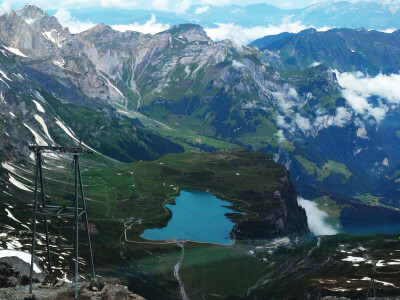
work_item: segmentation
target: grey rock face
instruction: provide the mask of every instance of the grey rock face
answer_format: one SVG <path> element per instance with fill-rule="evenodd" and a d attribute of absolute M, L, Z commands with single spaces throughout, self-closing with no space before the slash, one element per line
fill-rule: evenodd
<path fill-rule="evenodd" d="M 33 5 L 27 5 L 15 13 L 13 11 L 0 17 L 0 40 L 8 47 L 16 48 L 28 57 L 15 56 L 17 58 L 23 60 L 27 65 L 58 79 L 64 85 L 69 86 L 73 85 L 87 96 L 91 98 L 98 98 L 110 104 L 114 105 L 124 101 L 124 97 L 118 93 L 113 92 L 113 88 L 107 84 L 107 82 L 97 71 L 94 65 L 80 49 L 76 47 L 68 28 L 63 28 L 55 17 L 50 16 L 38 8 Z"/>
<path fill-rule="evenodd" d="M 25 59 L 30 66 L 55 78 L 65 86 L 74 86 L 90 98 L 97 98 L 118 108 L 137 108 L 150 104 L 169 90 L 182 90 L 182 93 L 189 95 L 193 93 L 191 87 L 198 82 L 204 90 L 207 85 L 224 89 L 226 93 L 252 94 L 257 96 L 252 99 L 242 98 L 239 105 L 264 107 L 268 105 L 279 110 L 279 104 L 273 96 L 273 92 L 283 92 L 289 88 L 276 82 L 280 79 L 278 73 L 271 69 L 257 50 L 251 47 L 237 47 L 230 41 L 213 42 L 199 25 L 187 24 L 177 25 L 166 31 L 155 35 L 143 34 L 131 31 L 119 32 L 104 24 L 100 24 L 91 29 L 76 35 L 72 36 L 67 28 L 62 28 L 56 18 L 48 15 L 34 5 L 28 5 L 15 12 L 0 17 L 0 37 L 8 46 L 17 48 L 29 57 Z M 130 98 L 125 94 L 130 92 Z"/>
<path fill-rule="evenodd" d="M 39 8 L 33 5 L 28 5 L 16 11 L 17 15 L 23 18 L 26 23 L 32 27 L 35 31 L 42 32 L 50 32 L 53 30 L 56 32 L 62 32 L 64 29 L 58 21 L 56 17 L 50 16 L 44 12 Z"/>
<path fill-rule="evenodd" d="M 27 284 L 26 280 L 30 275 L 30 265 L 17 257 L 2 257 L 0 260 L 0 269 L 5 277 L 8 278 L 10 285 L 8 286 L 15 286 L 20 284 L 25 285 Z M 33 277 L 35 281 L 41 282 L 45 277 L 45 272 L 38 273 L 34 272 L 34 276 Z M 37 265 L 37 260 L 36 263 Z M 2 286 L 5 287 L 7 286 Z"/>

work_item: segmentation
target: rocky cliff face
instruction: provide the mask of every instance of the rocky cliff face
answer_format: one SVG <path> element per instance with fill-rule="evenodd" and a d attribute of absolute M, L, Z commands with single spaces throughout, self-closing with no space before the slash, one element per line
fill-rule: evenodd
<path fill-rule="evenodd" d="M 53 71 L 42 72 L 36 66 L 41 64 L 38 58 L 21 57 L 15 49 L 4 45 L 0 47 L 0 121 L 2 125 L 0 136 L 0 184 L 2 193 L 0 198 L 17 198 L 25 200 L 30 199 L 32 172 L 31 164 L 35 161 L 33 155 L 28 149 L 29 143 L 36 143 L 42 145 L 77 145 L 83 139 L 83 144 L 96 150 L 99 155 L 91 161 L 90 165 L 94 166 L 102 160 L 101 166 L 112 161 L 105 156 L 122 161 L 142 160 L 149 160 L 154 159 L 166 153 L 183 151 L 183 147 L 172 142 L 150 131 L 143 128 L 143 124 L 136 120 L 126 120 L 117 115 L 113 107 L 97 98 L 90 98 L 68 81 L 68 85 L 58 77 L 49 74 Z M 63 164 L 63 159 L 48 158 L 49 166 L 56 168 Z M 48 62 L 44 61 L 42 66 L 44 69 Z M 63 76 L 74 76 L 63 73 Z M 56 69 L 61 69 L 51 64 Z"/>
<path fill-rule="evenodd" d="M 3 15 L 0 21 L 0 37 L 7 47 L 18 49 L 23 55 L 15 58 L 22 61 L 24 65 L 46 74 L 68 88 L 73 88 L 87 97 L 108 103 L 119 109 L 134 111 L 139 108 L 150 114 L 154 103 L 163 103 L 181 106 L 188 106 L 179 101 L 197 98 L 195 106 L 201 106 L 208 111 L 208 123 L 215 121 L 215 110 L 221 110 L 215 107 L 212 99 L 216 94 L 228 98 L 235 113 L 234 120 L 239 124 L 245 116 L 244 110 L 262 109 L 267 112 L 267 118 L 275 118 L 268 111 L 282 111 L 282 99 L 287 94 L 292 95 L 292 100 L 297 100 L 298 104 L 308 101 L 307 97 L 296 97 L 296 86 L 283 82 L 280 74 L 269 66 L 256 49 L 249 47 L 238 47 L 229 41 L 213 42 L 200 26 L 188 24 L 179 25 L 153 36 L 128 31 L 123 33 L 115 31 L 107 25 L 101 24 L 87 31 L 74 36 L 70 35 L 68 29 L 62 28 L 55 18 L 49 16 L 35 6 L 29 5 L 14 13 Z M 238 128 L 231 128 L 237 132 L 249 131 L 238 124 Z M 221 134 L 218 125 L 208 124 L 216 128 L 217 135 Z M 48 88 L 57 95 L 57 89 L 49 85 Z"/>
<path fill-rule="evenodd" d="M 65 86 L 69 87 L 73 87 L 81 92 L 88 97 L 98 99 L 111 105 L 115 105 L 123 101 L 124 96 L 114 91 L 112 85 L 103 77 L 99 74 L 93 64 L 79 49 L 75 47 L 71 39 L 72 37 L 68 29 L 61 26 L 55 17 L 51 17 L 38 8 L 32 5 L 28 5 L 16 12 L 12 11 L 0 17 L 0 38 L 4 45 L 11 49 L 18 49 L 17 55 L 19 60 L 23 61 L 25 67 L 29 67 L 44 73 L 58 81 Z"/>
<path fill-rule="evenodd" d="M 99 70 L 136 92 L 137 97 L 141 98 L 144 105 L 151 103 L 175 89 L 179 89 L 181 96 L 193 94 L 197 84 L 204 93 L 206 85 L 211 84 L 217 88 L 223 88 L 228 92 L 235 87 L 239 93 L 250 91 L 250 84 L 256 83 L 258 88 L 267 91 L 266 84 L 267 77 L 279 75 L 273 71 L 268 72 L 268 65 L 262 61 L 258 52 L 251 48 L 238 49 L 229 41 L 214 42 L 209 39 L 202 28 L 196 25 L 187 24 L 175 26 L 169 30 L 153 36 L 128 31 L 124 33 L 118 32 L 105 25 L 101 24 L 76 36 L 78 43 Z M 243 62 L 236 61 L 234 57 L 245 58 Z M 165 99 L 169 101 L 177 101 L 180 99 Z M 238 81 L 233 85 L 233 80 Z M 256 61 L 252 61 L 253 56 Z"/>
<path fill-rule="evenodd" d="M 251 47 L 237 47 L 230 41 L 212 42 L 200 26 L 187 24 L 179 25 L 153 36 L 132 32 L 119 33 L 106 25 L 101 24 L 76 36 L 77 44 L 96 66 L 96 68 L 114 80 L 122 90 L 127 90 L 129 97 L 124 108 L 138 109 L 156 117 L 154 111 L 156 106 L 163 106 L 170 112 L 191 118 L 198 119 L 197 110 L 206 110 L 203 116 L 207 127 L 218 136 L 236 136 L 255 129 L 244 120 L 251 114 L 254 118 L 262 110 L 265 118 L 276 123 L 276 114 L 291 117 L 294 112 L 298 112 L 313 99 L 312 88 L 300 94 L 295 90 L 302 84 L 303 77 L 299 76 L 290 81 L 281 77 L 280 73 L 273 69 L 257 50 Z M 330 97 L 330 91 L 339 87 L 332 71 L 321 68 L 310 73 L 306 79 L 312 85 L 325 84 L 319 87 Z M 293 127 L 297 127 L 305 134 L 310 134 L 309 129 L 305 130 L 294 121 Z M 228 119 L 237 124 L 237 128 L 227 126 Z M 312 128 L 315 136 L 321 128 L 319 124 Z M 313 113 L 312 119 L 318 116 Z M 291 134 L 297 134 L 294 129 Z"/>

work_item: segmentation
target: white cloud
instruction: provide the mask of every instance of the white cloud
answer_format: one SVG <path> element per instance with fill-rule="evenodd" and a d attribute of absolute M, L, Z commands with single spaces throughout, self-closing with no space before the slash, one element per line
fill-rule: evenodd
<path fill-rule="evenodd" d="M 9 12 L 11 8 L 10 1 L 8 0 L 6 0 L 2 2 L 0 6 L 0 15 L 4 15 L 2 14 Z"/>
<path fill-rule="evenodd" d="M 208 11 L 210 7 L 211 6 L 205 5 L 207 6 L 202 6 L 197 8 L 194 13 L 197 14 L 202 14 Z"/>
<path fill-rule="evenodd" d="M 132 24 L 124 25 L 110 25 L 115 30 L 123 32 L 129 30 L 144 33 L 156 34 L 156 33 L 164 31 L 170 28 L 170 25 L 168 24 L 157 23 L 156 17 L 153 13 L 150 19 L 146 23 L 142 24 L 136 22 Z M 64 9 L 59 9 L 54 16 L 55 16 L 64 27 L 68 27 L 71 33 L 78 33 L 89 29 L 97 25 L 89 21 L 83 22 L 78 20 L 70 14 L 70 12 Z"/>
<path fill-rule="evenodd" d="M 131 9 L 137 6 L 138 3 L 136 1 L 128 0 L 112 0 L 114 1 L 106 0 L 99 0 L 101 6 L 104 7 L 109 7 L 113 8 L 117 7 L 120 8 Z"/>
<path fill-rule="evenodd" d="M 297 113 L 296 116 L 295 121 L 297 125 L 303 132 L 311 130 L 312 127 L 309 119 L 306 118 Z"/>
<path fill-rule="evenodd" d="M 178 14 L 185 14 L 190 7 L 191 5 L 191 0 L 182 0 L 182 2 L 176 4 L 175 7 L 174 12 Z"/>
<path fill-rule="evenodd" d="M 24 4 L 33 3 L 37 6 L 45 10 L 71 9 L 81 9 L 90 7 L 94 7 L 96 8 L 100 7 L 107 8 L 111 8 L 132 9 L 137 7 L 138 3 L 136 0 L 115 0 L 111 1 L 107 0 L 55 0 L 51 1 L 47 0 L 36 0 L 32 1 L 24 0 L 17 0 L 12 3 L 18 2 L 18 6 L 23 6 Z"/>
<path fill-rule="evenodd" d="M 152 3 L 152 7 L 157 10 L 161 10 L 166 11 L 168 10 L 168 0 L 153 0 Z"/>
<path fill-rule="evenodd" d="M 282 19 L 282 24 L 278 26 L 272 25 L 267 26 L 269 27 L 261 26 L 245 27 L 231 23 L 217 23 L 215 28 L 204 28 L 210 38 L 216 41 L 221 40 L 227 39 L 231 39 L 235 43 L 239 45 L 246 45 L 250 42 L 256 39 L 263 37 L 267 35 L 275 35 L 280 33 L 285 32 L 297 33 L 310 27 L 303 24 L 299 21 L 291 22 L 291 16 Z M 330 28 L 319 28 L 318 31 L 324 31 Z"/>
<path fill-rule="evenodd" d="M 295 104 L 293 100 L 298 100 L 298 94 L 296 90 L 291 87 L 287 88 L 286 86 L 287 90 L 283 92 L 279 91 L 280 92 L 273 92 L 272 94 L 277 101 L 278 106 L 280 107 L 285 114 L 289 112 L 289 111 Z"/>
<path fill-rule="evenodd" d="M 242 9 L 237 8 L 233 10 L 232 9 L 231 14 L 245 13 L 244 12 L 244 10 Z"/>
<path fill-rule="evenodd" d="M 298 204 L 306 210 L 307 217 L 307 221 L 311 232 L 316 236 L 323 235 L 334 235 L 338 233 L 338 230 L 334 228 L 325 221 L 329 217 L 326 212 L 322 211 L 318 208 L 317 204 L 309 200 L 304 199 L 298 195 L 297 200 Z"/>
<path fill-rule="evenodd" d="M 395 28 L 390 28 L 388 29 L 382 30 L 378 30 L 378 31 L 386 33 L 392 33 L 397 30 L 399 29 Z"/>
<path fill-rule="evenodd" d="M 78 21 L 75 17 L 71 16 L 70 12 L 64 9 L 59 9 L 54 15 L 58 20 L 63 27 L 68 27 L 71 33 L 78 33 L 89 29 L 95 26 L 95 24 L 89 21 L 84 22 Z"/>
<path fill-rule="evenodd" d="M 207 4 L 215 6 L 222 6 L 229 5 L 231 2 L 231 0 L 204 0 L 200 1 L 204 4 Z"/>
<path fill-rule="evenodd" d="M 344 98 L 348 101 L 350 105 L 356 112 L 360 114 L 364 114 L 366 110 L 367 110 L 371 107 L 366 98 L 369 96 L 365 95 L 359 94 L 353 90 L 349 89 L 346 89 L 342 91 Z"/>
<path fill-rule="evenodd" d="M 298 99 L 298 94 L 296 90 L 292 87 L 290 87 L 288 91 L 288 95 L 293 98 L 296 99 Z"/>
<path fill-rule="evenodd" d="M 242 68 L 246 66 L 242 63 L 238 61 L 234 60 L 232 62 L 232 66 L 235 68 Z"/>
<path fill-rule="evenodd" d="M 335 71 L 336 72 L 339 85 L 343 88 L 342 94 L 354 111 L 359 114 L 365 116 L 373 116 L 379 123 L 385 116 L 389 108 L 380 101 L 378 106 L 375 106 L 367 100 L 372 96 L 373 96 L 385 99 L 391 104 L 400 104 L 400 95 L 399 91 L 400 81 L 400 74 L 393 74 L 389 75 L 379 74 L 375 77 L 367 76 L 360 72 L 352 73 L 342 73 Z"/>
<path fill-rule="evenodd" d="M 281 128 L 288 129 L 292 126 L 291 125 L 285 122 L 285 118 L 283 116 L 279 115 L 278 116 L 276 119 L 276 122 L 277 126 Z"/>
<path fill-rule="evenodd" d="M 341 73 L 335 72 L 339 74 L 338 79 L 339 83 L 343 88 L 352 90 L 359 94 L 375 95 L 382 98 L 386 98 L 391 103 L 400 103 L 400 95 L 399 90 L 400 78 L 400 74 L 393 74 L 389 75 L 379 74 L 375 77 L 366 76 L 360 72 L 354 73 Z"/>
<path fill-rule="evenodd" d="M 378 123 L 384 119 L 388 110 L 388 108 L 384 106 L 385 107 L 376 107 L 369 110 L 369 115 L 370 115 L 375 118 Z"/>
<path fill-rule="evenodd" d="M 336 126 L 342 127 L 343 126 L 350 120 L 352 116 L 352 112 L 347 109 L 343 107 L 338 107 L 336 111 L 336 114 L 333 123 Z"/>
<path fill-rule="evenodd" d="M 285 139 L 287 138 L 285 138 L 283 130 L 281 129 L 282 130 L 278 130 L 278 133 L 277 131 L 276 135 L 278 138 L 278 142 L 281 143 L 287 140 Z"/>
<path fill-rule="evenodd" d="M 156 34 L 156 33 L 164 31 L 170 28 L 170 25 L 168 24 L 157 23 L 156 18 L 156 17 L 153 13 L 150 20 L 143 24 L 140 24 L 137 22 L 127 25 L 115 25 L 111 26 L 114 30 L 118 30 L 119 31 L 124 32 L 128 30 L 144 33 Z"/>
<path fill-rule="evenodd" d="M 282 1 L 281 5 L 280 3 L 280 8 L 287 9 L 293 9 L 294 7 L 293 3 L 292 3 L 289 1 Z"/>
<path fill-rule="evenodd" d="M 274 92 L 272 93 L 277 102 L 278 106 L 286 113 L 294 106 L 294 103 L 287 98 L 285 93 L 279 92 Z"/>

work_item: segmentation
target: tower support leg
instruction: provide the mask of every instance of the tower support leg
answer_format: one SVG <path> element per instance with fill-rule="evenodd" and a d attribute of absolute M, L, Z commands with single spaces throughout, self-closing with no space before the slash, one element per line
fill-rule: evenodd
<path fill-rule="evenodd" d="M 38 207 L 38 199 L 39 187 L 41 192 L 42 204 L 44 211 L 40 210 L 40 215 L 44 215 L 46 236 L 47 253 L 49 274 L 52 272 L 49 231 L 48 216 L 53 214 L 51 212 L 46 210 L 46 199 L 43 181 L 42 158 L 42 151 L 50 150 L 74 153 L 75 189 L 74 188 L 75 203 L 74 207 L 75 213 L 75 234 L 76 242 L 75 247 L 76 251 L 75 266 L 75 299 L 78 299 L 79 289 L 79 219 L 81 214 L 85 214 L 85 223 L 89 247 L 92 270 L 92 278 L 96 277 L 89 226 L 86 203 L 84 192 L 80 167 L 79 162 L 79 153 L 84 151 L 80 148 L 71 148 L 39 146 L 31 146 L 28 148 L 36 154 L 35 179 L 34 199 L 33 208 L 32 233 L 31 264 L 30 267 L 30 277 L 29 294 L 32 294 L 33 287 L 34 265 L 34 259 L 36 242 L 36 238 Z M 79 208 L 79 194 L 81 194 L 83 208 Z M 60 206 L 60 209 L 65 209 L 65 207 Z M 52 209 L 57 208 L 55 205 Z M 63 151 L 63 149 L 67 149 L 67 151 Z"/>
<path fill-rule="evenodd" d="M 80 165 L 78 162 L 78 168 L 79 182 L 82 200 L 83 204 L 83 208 L 85 217 L 85 221 L 87 233 L 89 249 L 91 262 L 92 272 L 92 278 L 94 278 L 96 277 L 92 251 L 91 239 L 89 229 L 88 218 L 86 209 L 86 203 L 85 199 L 83 186 L 82 181 L 81 171 L 80 169 Z"/>
<path fill-rule="evenodd" d="M 34 255 L 36 239 L 36 224 L 37 212 L 38 190 L 38 173 L 40 156 L 40 152 L 36 150 L 36 159 L 35 180 L 35 186 L 34 197 L 33 210 L 32 231 L 32 241 L 31 256 L 30 273 L 30 277 L 29 294 L 32 294 L 33 286 L 33 273 Z"/>
<path fill-rule="evenodd" d="M 78 237 L 79 230 L 78 225 L 79 227 L 79 216 L 78 207 L 79 209 L 78 200 L 78 173 L 79 157 L 78 155 L 74 155 L 75 171 L 75 217 L 76 225 L 75 223 L 76 237 L 76 250 L 75 271 L 75 299 L 78 299 L 79 281 L 78 283 L 79 277 L 79 243 L 79 235 Z"/>
<path fill-rule="evenodd" d="M 48 220 L 47 216 L 44 217 L 44 218 L 45 226 L 46 238 L 47 252 L 48 266 L 48 270 L 50 274 L 51 272 L 52 274 L 50 249 L 49 240 Z M 43 182 L 42 163 L 41 154 L 39 157 L 39 166 L 40 184 L 42 200 L 42 204 L 44 208 L 46 204 L 45 199 L 45 194 Z"/>

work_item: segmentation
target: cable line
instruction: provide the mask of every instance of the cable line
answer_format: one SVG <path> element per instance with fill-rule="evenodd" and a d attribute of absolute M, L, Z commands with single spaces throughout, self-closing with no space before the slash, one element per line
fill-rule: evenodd
<path fill-rule="evenodd" d="M 199 240 L 199 241 L 202 239 L 193 234 L 187 231 L 183 228 L 170 221 L 169 224 L 171 224 L 179 229 L 183 231 L 189 235 L 190 235 L 196 239 L 194 240 Z"/>
<path fill-rule="evenodd" d="M 178 205 L 176 206 L 182 208 L 190 213 L 207 222 L 212 225 L 213 225 L 225 233 L 227 231 L 220 226 L 208 220 L 188 209 L 180 205 L 175 204 Z"/>

